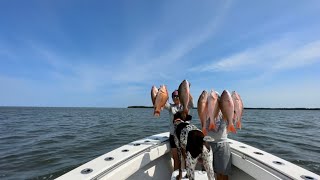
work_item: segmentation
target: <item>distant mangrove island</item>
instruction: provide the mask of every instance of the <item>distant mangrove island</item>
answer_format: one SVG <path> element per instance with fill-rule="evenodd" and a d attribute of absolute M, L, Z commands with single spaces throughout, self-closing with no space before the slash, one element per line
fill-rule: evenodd
<path fill-rule="evenodd" d="M 320 108 L 258 108 L 246 107 L 243 109 L 251 109 L 266 110 L 320 110 Z M 153 108 L 153 106 L 129 106 L 126 108 Z M 196 107 L 192 109 L 197 109 Z"/>

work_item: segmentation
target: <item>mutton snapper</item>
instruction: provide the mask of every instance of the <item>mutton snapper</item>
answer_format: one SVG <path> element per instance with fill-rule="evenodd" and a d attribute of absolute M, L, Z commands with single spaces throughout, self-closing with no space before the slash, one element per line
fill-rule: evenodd
<path fill-rule="evenodd" d="M 183 119 L 185 119 L 189 112 L 189 106 L 188 108 L 190 101 L 190 85 L 188 81 L 187 80 L 183 80 L 179 86 L 178 90 L 179 98 L 180 101 L 183 107 L 183 110 L 182 115 Z"/>
<path fill-rule="evenodd" d="M 216 127 L 215 124 L 219 114 L 220 109 L 219 106 L 219 98 L 217 93 L 213 90 L 212 89 L 208 96 L 207 106 L 208 108 L 208 116 L 210 119 L 209 130 L 213 130 L 217 128 Z"/>
<path fill-rule="evenodd" d="M 202 131 L 205 136 L 207 135 L 206 124 L 208 112 L 207 104 L 208 96 L 207 90 L 206 92 L 204 89 L 199 97 L 197 104 L 197 108 L 198 114 L 202 127 Z"/>
<path fill-rule="evenodd" d="M 154 116 L 158 117 L 160 116 L 160 112 L 163 108 L 168 100 L 168 93 L 167 89 L 165 85 L 161 85 L 157 93 L 154 105 Z"/>
<path fill-rule="evenodd" d="M 239 94 L 235 91 L 233 91 L 231 95 L 232 98 L 234 103 L 234 116 L 233 118 L 236 124 L 236 127 L 240 129 L 241 129 L 241 120 L 243 112 L 243 103 Z"/>
<path fill-rule="evenodd" d="M 158 88 L 157 90 L 156 86 L 152 86 L 151 91 L 151 98 L 153 105 L 154 106 L 156 98 L 158 92 Z"/>
<path fill-rule="evenodd" d="M 228 132 L 231 132 L 236 133 L 236 130 L 233 123 L 234 111 L 234 105 L 233 100 L 230 94 L 230 93 L 226 90 L 225 89 L 221 95 L 220 102 L 220 108 L 223 115 L 223 119 L 227 121 L 228 122 L 228 126 L 227 128 Z"/>

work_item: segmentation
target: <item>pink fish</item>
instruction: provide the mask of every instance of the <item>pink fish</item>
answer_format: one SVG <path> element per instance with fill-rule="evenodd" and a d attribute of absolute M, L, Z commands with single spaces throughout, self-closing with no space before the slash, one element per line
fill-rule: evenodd
<path fill-rule="evenodd" d="M 204 135 L 207 135 L 206 124 L 207 119 L 208 111 L 207 105 L 208 95 L 207 91 L 204 90 L 199 97 L 197 105 L 198 114 L 202 127 L 202 131 Z"/>
<path fill-rule="evenodd" d="M 209 130 L 214 130 L 216 128 L 215 125 L 216 119 L 218 118 L 220 107 L 219 109 L 219 105 L 218 94 L 213 90 L 212 89 L 209 95 L 208 94 L 208 99 L 207 104 L 208 102 L 208 116 L 210 119 L 210 120 Z"/>
<path fill-rule="evenodd" d="M 193 101 L 193 97 L 190 92 L 189 97 L 189 101 L 188 106 L 189 108 L 193 108 L 194 106 Z"/>
<path fill-rule="evenodd" d="M 188 107 L 190 99 L 190 85 L 188 81 L 187 80 L 183 80 L 179 86 L 178 90 L 179 98 L 180 101 L 183 107 L 183 109 L 182 116 L 184 120 L 186 116 L 189 112 L 189 107 Z"/>
<path fill-rule="evenodd" d="M 156 96 L 156 97 L 154 105 L 154 116 L 158 117 L 160 116 L 160 112 L 163 108 L 168 100 L 168 93 L 167 89 L 165 85 L 161 85 Z"/>
<path fill-rule="evenodd" d="M 236 127 L 240 129 L 241 129 L 241 120 L 243 112 L 243 103 L 239 94 L 235 91 L 233 91 L 231 96 L 233 100 L 234 104 L 234 118 L 233 118 L 236 123 Z"/>
<path fill-rule="evenodd" d="M 158 94 L 158 88 L 157 90 L 156 86 L 152 86 L 151 91 L 151 98 L 153 105 L 154 106 L 156 98 L 157 92 Z"/>
<path fill-rule="evenodd" d="M 223 115 L 223 119 L 227 121 L 228 122 L 228 126 L 227 128 L 228 132 L 231 132 L 236 133 L 236 130 L 233 123 L 234 111 L 234 104 L 232 98 L 230 94 L 227 90 L 224 90 L 221 96 L 220 101 L 220 108 Z"/>

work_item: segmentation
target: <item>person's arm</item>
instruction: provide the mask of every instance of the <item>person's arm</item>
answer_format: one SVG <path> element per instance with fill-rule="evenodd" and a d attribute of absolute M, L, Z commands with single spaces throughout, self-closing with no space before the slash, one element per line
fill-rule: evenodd
<path fill-rule="evenodd" d="M 169 102 L 167 101 L 164 107 L 165 109 L 170 110 L 170 106 L 171 107 Z"/>

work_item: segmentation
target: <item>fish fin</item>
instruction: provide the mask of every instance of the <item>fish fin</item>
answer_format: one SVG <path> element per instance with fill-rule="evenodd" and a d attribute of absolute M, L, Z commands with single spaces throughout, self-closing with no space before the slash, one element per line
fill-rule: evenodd
<path fill-rule="evenodd" d="M 159 117 L 160 115 L 160 111 L 154 111 L 154 115 L 155 117 Z"/>
<path fill-rule="evenodd" d="M 224 114 L 222 112 L 221 115 L 222 120 L 227 121 L 227 120 Z"/>
<path fill-rule="evenodd" d="M 214 130 L 215 129 L 215 125 L 214 120 L 210 118 L 209 130 Z"/>
<path fill-rule="evenodd" d="M 236 124 L 236 127 L 239 129 L 241 129 L 241 121 L 239 119 Z"/>
<path fill-rule="evenodd" d="M 202 131 L 205 137 L 207 135 L 207 131 L 205 127 L 204 128 L 203 126 Z"/>
<path fill-rule="evenodd" d="M 236 133 L 236 130 L 233 124 L 228 124 L 228 129 L 227 127 L 228 132 L 231 132 Z"/>

